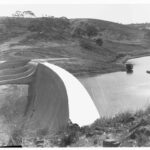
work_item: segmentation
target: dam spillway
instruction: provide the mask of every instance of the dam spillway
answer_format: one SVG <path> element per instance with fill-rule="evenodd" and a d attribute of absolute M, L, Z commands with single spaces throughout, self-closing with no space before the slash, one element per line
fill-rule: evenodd
<path fill-rule="evenodd" d="M 27 60 L 21 61 L 10 61 L 4 62 L 0 64 L 0 85 L 13 84 L 25 84 L 29 86 L 28 91 L 28 98 L 27 103 L 24 107 L 24 110 L 22 119 L 17 128 L 24 130 L 28 129 L 31 130 L 48 129 L 52 131 L 56 131 L 66 126 L 70 118 L 73 123 L 77 123 L 81 126 L 90 124 L 94 122 L 99 116 L 95 106 L 91 98 L 85 89 L 79 81 L 75 77 L 65 70 L 55 65 L 45 62 L 38 63 L 33 61 Z"/>

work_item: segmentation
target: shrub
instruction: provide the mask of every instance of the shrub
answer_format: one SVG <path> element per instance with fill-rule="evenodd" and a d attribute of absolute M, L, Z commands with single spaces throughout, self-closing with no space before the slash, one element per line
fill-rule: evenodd
<path fill-rule="evenodd" d="M 79 25 L 73 29 L 73 31 L 72 36 L 75 37 L 89 37 L 90 38 L 97 35 L 98 34 L 98 30 L 97 29 L 94 25 L 91 25 L 83 23 Z"/>
<path fill-rule="evenodd" d="M 90 50 L 94 48 L 94 47 L 93 43 L 89 40 L 85 39 L 81 39 L 79 42 L 81 47 L 85 49 L 86 49 Z"/>
<path fill-rule="evenodd" d="M 124 124 L 129 123 L 133 121 L 134 121 L 135 118 L 134 117 L 132 113 L 128 112 L 123 112 L 125 113 L 121 113 L 115 116 L 114 119 L 115 122 L 122 123 Z"/>
<path fill-rule="evenodd" d="M 120 53 L 122 52 L 118 53 L 117 52 L 116 59 L 121 58 L 126 56 L 126 54 L 124 53 Z"/>
<path fill-rule="evenodd" d="M 57 133 L 52 137 L 51 138 L 51 142 L 54 146 L 65 147 L 70 145 L 76 142 L 79 138 L 80 127 L 76 124 L 71 124 L 73 125 L 68 125 L 67 127 Z"/>
<path fill-rule="evenodd" d="M 98 33 L 98 31 L 96 27 L 92 25 L 87 25 L 86 30 L 87 36 L 90 37 L 96 36 Z"/>
<path fill-rule="evenodd" d="M 72 36 L 75 37 L 84 37 L 86 35 L 86 31 L 84 30 L 80 27 L 77 27 L 74 29 L 73 30 Z"/>
<path fill-rule="evenodd" d="M 103 44 L 103 40 L 101 38 L 97 38 L 99 39 L 95 39 L 97 40 L 95 41 L 97 45 L 102 46 Z"/>

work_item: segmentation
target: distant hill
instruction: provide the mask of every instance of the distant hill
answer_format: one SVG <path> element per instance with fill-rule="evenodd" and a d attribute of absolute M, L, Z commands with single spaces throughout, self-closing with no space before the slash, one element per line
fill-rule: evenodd
<path fill-rule="evenodd" d="M 150 30 L 150 23 L 138 23 L 136 24 L 129 24 L 130 27 L 135 27 L 142 30 L 142 29 L 146 29 Z"/>

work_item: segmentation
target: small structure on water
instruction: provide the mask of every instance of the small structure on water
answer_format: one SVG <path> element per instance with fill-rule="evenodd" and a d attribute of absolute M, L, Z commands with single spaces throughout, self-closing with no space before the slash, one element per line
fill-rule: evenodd
<path fill-rule="evenodd" d="M 126 66 L 126 72 L 129 73 L 133 73 L 133 64 L 127 63 Z"/>
<path fill-rule="evenodd" d="M 150 70 L 145 71 L 150 74 Z"/>

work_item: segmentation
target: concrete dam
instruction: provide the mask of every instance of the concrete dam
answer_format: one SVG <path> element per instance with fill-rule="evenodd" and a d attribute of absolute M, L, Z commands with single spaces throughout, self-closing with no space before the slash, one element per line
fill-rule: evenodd
<path fill-rule="evenodd" d="M 65 70 L 55 65 L 51 64 L 47 62 L 39 62 L 27 60 L 16 60 L 14 61 L 8 61 L 0 63 L 0 85 L 13 84 L 23 84 L 28 85 L 28 96 L 27 103 L 24 107 L 24 110 L 22 119 L 18 126 L 22 130 L 26 129 L 35 130 L 44 129 L 48 129 L 53 132 L 58 130 L 64 127 L 68 124 L 69 118 L 73 123 L 77 123 L 81 126 L 88 125 L 94 122 L 98 117 L 99 119 L 99 114 L 96 107 L 88 93 L 80 82 L 71 74 Z"/>

